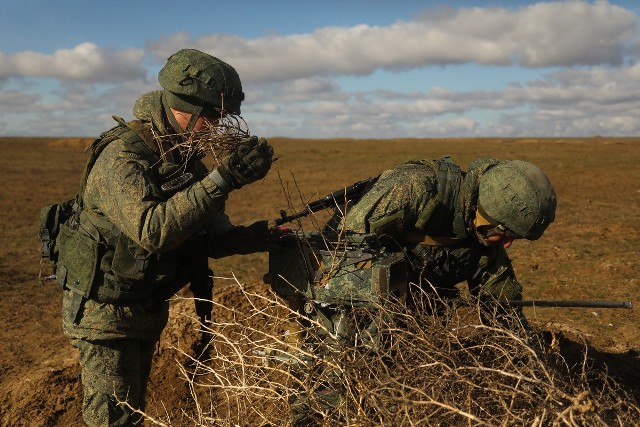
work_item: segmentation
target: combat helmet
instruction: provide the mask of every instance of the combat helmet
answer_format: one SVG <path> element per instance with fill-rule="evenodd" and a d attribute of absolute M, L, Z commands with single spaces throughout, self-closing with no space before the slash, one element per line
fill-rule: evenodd
<path fill-rule="evenodd" d="M 182 111 L 191 113 L 195 116 L 211 114 L 223 110 L 227 113 L 240 115 L 240 106 L 244 98 L 241 82 L 238 74 L 232 66 L 215 57 L 195 49 L 181 49 L 169 57 L 163 68 L 159 71 L 158 78 L 160 85 L 164 88 L 162 100 L 166 110 L 170 107 Z"/>
<path fill-rule="evenodd" d="M 478 209 L 481 215 L 494 225 L 511 232 L 514 236 L 531 240 L 539 239 L 550 223 L 554 220 L 557 203 L 556 194 L 552 185 L 546 175 L 536 166 L 524 161 L 514 160 L 499 163 L 482 174 L 479 181 Z"/>

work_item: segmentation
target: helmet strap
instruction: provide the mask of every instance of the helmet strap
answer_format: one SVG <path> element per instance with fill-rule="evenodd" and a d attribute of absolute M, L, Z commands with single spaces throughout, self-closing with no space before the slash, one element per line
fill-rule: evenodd
<path fill-rule="evenodd" d="M 194 106 L 192 113 L 191 111 L 191 116 L 186 130 L 187 132 L 191 132 L 194 128 L 197 121 L 204 107 L 200 106 Z"/>
<path fill-rule="evenodd" d="M 492 219 L 484 210 L 479 203 L 476 210 L 476 216 L 474 220 L 474 227 L 478 230 L 482 226 L 493 226 L 484 233 L 485 237 L 497 233 L 503 233 L 510 237 L 517 238 L 522 238 L 504 225 Z"/>
<path fill-rule="evenodd" d="M 167 101 L 166 92 L 163 91 L 161 99 L 162 100 L 162 104 L 164 108 L 167 119 L 173 128 L 175 132 L 179 133 L 182 131 L 181 130 L 180 126 L 172 112 L 170 107 Z"/>
<path fill-rule="evenodd" d="M 163 91 L 161 99 L 162 99 L 162 104 L 164 108 L 166 116 L 171 125 L 177 133 L 182 133 L 183 131 L 177 120 L 171 110 L 171 108 L 167 99 L 166 91 Z M 191 111 L 184 111 L 192 114 L 191 115 L 187 128 L 183 132 L 191 132 L 194 128 L 197 121 L 204 107 L 197 105 L 191 106 Z"/>
<path fill-rule="evenodd" d="M 490 225 L 495 227 L 493 223 L 490 221 L 482 214 L 480 209 L 476 209 L 476 214 L 473 223 L 475 228 L 477 229 L 482 226 L 486 226 Z"/>

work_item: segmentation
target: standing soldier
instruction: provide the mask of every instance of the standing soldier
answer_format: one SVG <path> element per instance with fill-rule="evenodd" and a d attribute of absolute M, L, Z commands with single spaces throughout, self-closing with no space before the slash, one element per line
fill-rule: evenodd
<path fill-rule="evenodd" d="M 134 114 L 138 120 L 129 122 L 119 119 L 116 127 L 105 132 L 94 142 L 71 219 L 61 226 L 56 244 L 58 252 L 56 278 L 63 287 L 63 330 L 80 353 L 84 394 L 83 418 L 91 426 L 127 426 L 141 423 L 134 410 L 144 410 L 145 393 L 155 347 L 168 320 L 168 297 L 186 283 L 199 290 L 211 291 L 212 284 L 207 265 L 208 258 L 267 250 L 270 234 L 266 221 L 258 221 L 246 226 L 233 226 L 224 211 L 229 192 L 263 178 L 271 167 L 273 151 L 265 139 L 246 138 L 210 172 L 189 146 L 227 115 L 239 115 L 244 96 L 238 74 L 232 66 L 212 56 L 194 49 L 183 49 L 172 55 L 159 73 L 158 80 L 163 89 L 142 95 L 135 104 Z M 211 314 L 200 312 L 204 318 Z"/>

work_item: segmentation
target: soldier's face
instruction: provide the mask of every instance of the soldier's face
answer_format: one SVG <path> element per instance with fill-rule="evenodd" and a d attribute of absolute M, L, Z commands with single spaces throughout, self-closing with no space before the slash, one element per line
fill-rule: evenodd
<path fill-rule="evenodd" d="M 492 229 L 495 230 L 495 227 L 489 226 L 482 226 L 477 228 L 476 232 L 479 242 L 486 246 L 497 246 L 499 245 L 505 248 L 509 248 L 515 240 L 515 237 L 511 236 L 504 232 L 499 231 L 493 232 Z"/>
<path fill-rule="evenodd" d="M 220 118 L 219 115 L 212 116 L 200 115 L 196 121 L 192 132 L 198 132 L 202 130 L 207 126 L 215 126 Z M 191 113 L 184 112 L 171 108 L 171 111 L 176 119 L 178 123 L 183 131 L 187 129 L 190 120 L 192 115 Z"/>

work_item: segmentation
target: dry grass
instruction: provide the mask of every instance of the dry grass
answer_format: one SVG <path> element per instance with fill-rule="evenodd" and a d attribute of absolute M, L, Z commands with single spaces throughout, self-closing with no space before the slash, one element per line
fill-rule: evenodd
<path fill-rule="evenodd" d="M 228 320 L 200 326 L 205 338 L 202 347 L 176 350 L 189 362 L 181 365 L 181 373 L 188 385 L 196 410 L 189 418 L 194 425 L 344 426 L 431 425 L 447 426 L 470 425 L 594 426 L 631 425 L 640 418 L 640 408 L 634 398 L 602 370 L 594 369 L 587 356 L 586 345 L 579 363 L 567 363 L 554 339 L 546 344 L 543 332 L 523 325 L 519 316 L 496 303 L 456 298 L 444 300 L 432 292 L 410 284 L 409 301 L 386 299 L 360 307 L 329 305 L 307 301 L 303 309 L 293 309 L 274 293 L 249 292 L 236 280 L 242 292 L 243 312 L 222 304 L 215 305 L 217 316 Z M 304 205 L 306 198 L 296 184 L 294 197 L 284 186 L 289 211 L 295 211 L 295 198 Z M 316 231 L 322 230 L 323 220 L 313 214 L 306 218 Z M 149 420 L 162 425 L 172 425 L 170 418 L 165 421 Z M 297 229 L 303 229 L 303 221 L 296 220 Z M 330 270 L 340 264 L 336 257 Z"/>
<path fill-rule="evenodd" d="M 367 308 L 326 307 L 321 309 L 345 316 L 348 333 L 334 330 L 333 326 L 290 309 L 276 295 L 243 291 L 245 312 L 219 304 L 215 310 L 222 318 L 233 320 L 204 326 L 208 344 L 202 352 L 179 350 L 190 361 L 182 370 L 197 410 L 190 420 L 196 425 L 299 425 L 320 426 L 349 425 L 357 426 L 416 425 L 493 425 L 574 426 L 633 425 L 640 417 L 640 410 L 635 399 L 603 370 L 596 369 L 588 358 L 586 344 L 580 361 L 567 362 L 557 345 L 546 346 L 542 332 L 525 330 L 516 317 L 483 307 L 459 300 L 443 301 L 414 288 L 411 307 L 396 301 L 386 301 Z M 293 191 L 280 179 L 289 212 L 309 201 L 292 174 Z M 303 339 L 292 339 L 286 324 L 305 324 Z M 312 215 L 307 219 L 313 229 L 319 230 L 323 221 Z M 304 229 L 304 223 L 297 222 L 298 229 Z"/>
<path fill-rule="evenodd" d="M 181 133 L 162 135 L 154 135 L 160 149 L 161 155 L 165 161 L 170 153 L 177 150 L 185 162 L 193 157 L 201 159 L 209 155 L 214 164 L 219 164 L 221 159 L 235 149 L 240 141 L 250 136 L 248 125 L 241 116 L 230 114 L 225 114 L 215 123 L 205 122 L 202 128 L 198 131 L 188 131 Z"/>
<path fill-rule="evenodd" d="M 308 416 L 302 425 L 344 425 L 359 426 L 404 425 L 495 425 L 574 426 L 633 425 L 640 418 L 640 409 L 633 400 L 602 372 L 592 368 L 586 355 L 577 365 L 569 365 L 553 345 L 540 350 L 520 327 L 505 328 L 496 318 L 480 322 L 477 308 L 437 301 L 425 293 L 417 297 L 418 305 L 409 310 L 405 305 L 388 301 L 371 309 L 349 311 L 347 315 L 354 326 L 354 333 L 347 338 L 339 336 L 319 323 L 310 322 L 305 339 L 296 343 L 283 332 L 283 325 L 300 314 L 292 311 L 276 297 L 243 290 L 243 296 L 253 309 L 241 313 L 225 305 L 215 306 L 220 317 L 234 320 L 214 323 L 204 328 L 211 341 L 198 358 L 189 349 L 178 349 L 190 361 L 181 372 L 189 386 L 198 413 L 190 420 L 197 426 L 224 425 L 290 425 L 291 403 L 304 401 Z M 367 324 L 374 319 L 379 331 L 373 341 L 357 337 L 367 337 L 360 325 Z M 156 425 L 173 425 L 171 419 L 154 419 Z"/>

